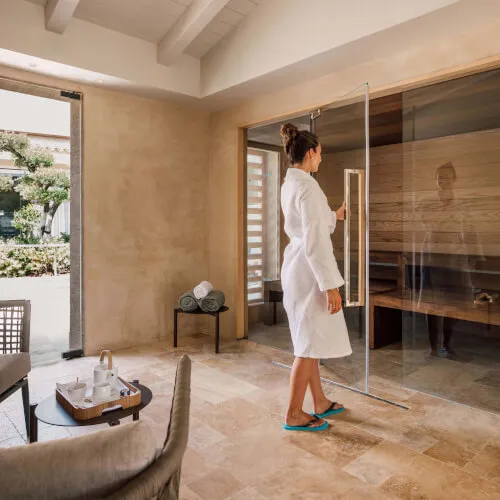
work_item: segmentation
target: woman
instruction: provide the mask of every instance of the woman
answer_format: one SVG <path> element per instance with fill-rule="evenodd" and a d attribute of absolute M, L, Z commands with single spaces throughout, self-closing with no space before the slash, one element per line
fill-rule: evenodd
<path fill-rule="evenodd" d="M 319 359 L 343 357 L 352 353 L 346 325 L 342 310 L 342 300 L 338 290 L 344 283 L 335 259 L 330 235 L 335 229 L 337 219 L 344 220 L 345 207 L 344 203 L 335 213 L 330 210 L 326 197 L 317 182 L 310 174 L 318 171 L 321 160 L 321 145 L 316 135 L 308 131 L 299 131 L 293 124 L 284 124 L 281 129 L 285 152 L 291 164 L 281 190 L 281 202 L 285 220 L 285 232 L 291 241 L 285 250 L 281 276 L 284 295 L 283 303 L 288 316 L 295 357 L 290 380 L 290 399 L 284 427 L 286 430 L 313 431 L 325 430 L 329 425 L 323 418 L 343 411 L 343 406 L 329 401 L 322 390 L 319 368 Z M 315 403 L 313 416 L 302 410 L 305 394 L 309 385 Z"/>

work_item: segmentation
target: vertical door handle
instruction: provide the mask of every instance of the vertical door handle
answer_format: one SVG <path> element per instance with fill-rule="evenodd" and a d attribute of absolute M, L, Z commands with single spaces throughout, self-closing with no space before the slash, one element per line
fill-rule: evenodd
<path fill-rule="evenodd" d="M 365 305 L 365 273 L 366 243 L 365 180 L 365 171 L 360 169 L 344 169 L 344 197 L 346 204 L 346 211 L 344 227 L 344 263 L 345 285 L 345 307 L 357 307 Z M 352 206 L 351 199 L 351 178 L 357 175 L 358 201 L 358 265 L 357 288 L 356 297 L 353 297 L 351 255 L 351 242 L 352 244 L 351 231 Z"/>

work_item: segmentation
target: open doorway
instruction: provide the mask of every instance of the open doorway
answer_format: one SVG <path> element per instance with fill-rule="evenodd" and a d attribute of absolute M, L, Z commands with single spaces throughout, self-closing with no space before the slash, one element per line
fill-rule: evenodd
<path fill-rule="evenodd" d="M 33 365 L 52 363 L 64 356 L 69 357 L 82 354 L 81 232 L 80 133 L 80 94 L 0 79 L 0 204 L 0 302 L 4 303 L 12 300 L 29 302 L 30 348 L 31 361 Z"/>

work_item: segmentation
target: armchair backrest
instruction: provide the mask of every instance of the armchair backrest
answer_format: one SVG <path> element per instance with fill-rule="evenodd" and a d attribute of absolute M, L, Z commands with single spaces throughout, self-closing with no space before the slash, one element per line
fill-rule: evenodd
<path fill-rule="evenodd" d="M 23 352 L 29 352 L 30 342 L 30 318 L 31 310 L 30 301 L 18 301 L 0 301 L 0 354 L 9 354 Z"/>
<path fill-rule="evenodd" d="M 147 500 L 155 498 L 157 500 L 178 500 L 179 494 L 182 461 L 188 442 L 190 406 L 191 378 L 191 361 L 188 356 L 183 356 L 178 365 L 167 434 L 163 449 L 160 455 L 153 464 L 113 495 L 106 500 Z"/>

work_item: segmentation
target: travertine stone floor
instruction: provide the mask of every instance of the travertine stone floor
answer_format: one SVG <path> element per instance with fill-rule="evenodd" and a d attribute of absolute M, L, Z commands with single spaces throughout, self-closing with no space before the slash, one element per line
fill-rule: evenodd
<path fill-rule="evenodd" d="M 427 326 L 424 318 L 420 317 L 412 334 L 407 333 L 404 350 L 401 342 L 369 351 L 369 369 L 371 382 L 376 380 L 404 386 L 451 401 L 500 414 L 500 371 L 498 367 L 500 356 L 500 339 L 496 337 L 486 338 L 476 334 L 473 329 L 456 332 L 453 338 L 453 347 L 459 355 L 456 359 L 446 359 L 430 356 Z M 349 330 L 353 354 L 349 357 L 339 360 L 325 361 L 325 365 L 330 368 L 332 378 L 346 385 L 364 388 L 365 383 L 366 353 L 366 340 L 356 331 L 356 327 L 351 324 Z M 276 325 L 252 324 L 249 328 L 249 341 L 288 352 L 293 352 L 288 325 L 286 321 Z M 378 384 L 370 384 L 373 393 L 383 397 Z M 405 403 L 402 399 L 392 397 L 393 401 Z"/>
<path fill-rule="evenodd" d="M 273 349 L 244 341 L 232 344 L 223 344 L 220 356 L 213 353 L 213 338 L 201 335 L 182 338 L 182 347 L 174 351 L 166 342 L 115 352 L 121 375 L 139 380 L 153 389 L 154 400 L 141 415 L 154 423 L 159 442 L 163 438 L 167 425 L 176 364 L 181 354 L 188 354 L 193 361 L 191 425 L 189 447 L 184 460 L 182 494 L 185 500 L 340 499 L 500 499 L 500 417 L 401 389 L 384 382 L 384 391 L 411 405 L 411 410 L 405 411 L 349 391 L 327 386 L 328 395 L 346 405 L 346 411 L 330 420 L 330 428 L 324 433 L 287 433 L 280 428 L 288 393 L 288 371 L 270 364 L 272 360 L 290 364 L 289 356 Z M 83 358 L 34 369 L 30 375 L 31 399 L 36 401 L 52 393 L 56 382 L 90 375 L 96 358 Z M 0 448 L 24 443 L 24 423 L 20 393 L 0 404 Z M 40 440 L 56 439 L 91 431 L 98 428 L 57 428 L 40 424 Z M 309 396 L 305 404 L 311 408 Z M 328 376 L 327 368 L 323 367 L 324 375 Z"/>

